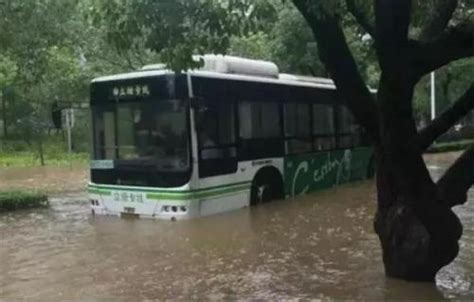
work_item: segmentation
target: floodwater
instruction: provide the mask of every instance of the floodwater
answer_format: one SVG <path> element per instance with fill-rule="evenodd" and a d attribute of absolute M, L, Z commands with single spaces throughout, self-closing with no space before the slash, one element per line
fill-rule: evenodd
<path fill-rule="evenodd" d="M 176 222 L 145 220 L 129 220 L 112 217 L 91 217 L 85 193 L 70 193 L 52 199 L 52 209 L 20 212 L 0 216 L 0 299 L 10 300 L 23 298 L 41 301 L 76 299 L 91 301 L 114 300 L 131 301 L 150 299 L 188 300 L 192 299 L 207 300 L 261 299 L 268 300 L 305 299 L 428 299 L 445 300 L 474 299 L 474 189 L 469 192 L 470 202 L 456 209 L 464 225 L 460 254 L 455 261 L 438 273 L 436 285 L 425 283 L 411 283 L 384 277 L 379 242 L 372 228 L 375 194 L 372 182 L 367 181 L 317 193 L 291 200 L 279 201 L 256 208 L 240 210 L 225 214 L 193 220 Z M 437 176 L 452 159 L 446 156 L 430 156 L 428 160 L 431 171 Z"/>
<path fill-rule="evenodd" d="M 89 174 L 88 167 L 81 165 L 74 165 L 72 166 L 62 167 L 48 166 L 40 167 L 0 168 L 0 191 L 5 190 L 14 190 L 28 188 L 50 193 L 69 192 L 73 192 L 84 191 L 89 178 Z"/>

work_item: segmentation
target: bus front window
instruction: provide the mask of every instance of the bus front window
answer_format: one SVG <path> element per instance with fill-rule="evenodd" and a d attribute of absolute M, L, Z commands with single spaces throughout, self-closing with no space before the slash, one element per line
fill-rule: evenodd
<path fill-rule="evenodd" d="M 158 170 L 169 171 L 183 171 L 189 168 L 187 108 L 185 101 L 181 100 L 164 100 L 147 102 L 126 102 L 116 104 L 98 105 L 93 108 L 95 125 L 95 159 L 102 160 L 114 160 L 127 163 L 129 165 L 134 163 L 138 165 L 155 166 Z"/>

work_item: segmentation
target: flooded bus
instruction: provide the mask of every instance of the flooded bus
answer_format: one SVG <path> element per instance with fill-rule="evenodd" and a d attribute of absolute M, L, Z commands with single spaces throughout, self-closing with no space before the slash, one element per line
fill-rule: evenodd
<path fill-rule="evenodd" d="M 198 58 L 204 65 L 199 69 L 175 74 L 159 65 L 146 66 L 141 71 L 98 78 L 91 83 L 91 102 L 93 125 L 93 151 L 91 163 L 91 179 L 88 189 L 93 213 L 101 215 L 128 215 L 173 220 L 210 215 L 278 199 L 286 198 L 369 177 L 373 172 L 372 151 L 363 132 L 341 100 L 332 81 L 327 79 L 281 74 L 274 63 L 227 56 L 207 55 Z"/>

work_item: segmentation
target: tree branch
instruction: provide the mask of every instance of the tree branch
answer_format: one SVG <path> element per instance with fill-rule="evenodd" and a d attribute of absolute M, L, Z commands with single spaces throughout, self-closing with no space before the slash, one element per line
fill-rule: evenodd
<path fill-rule="evenodd" d="M 435 38 L 443 32 L 448 24 L 458 4 L 458 0 L 438 0 L 435 4 L 431 14 L 431 18 L 429 22 L 422 28 L 421 33 L 419 39 L 422 41 L 426 41 L 431 40 Z"/>
<path fill-rule="evenodd" d="M 468 23 L 463 23 L 449 28 L 435 40 L 427 42 L 422 42 L 414 43 L 414 54 L 413 58 L 416 71 L 420 77 L 445 65 L 453 61 L 464 58 L 474 56 L 474 25 L 473 21 Z"/>
<path fill-rule="evenodd" d="M 316 10 L 314 1 L 308 0 L 292 0 L 295 5 L 305 18 L 312 30 L 318 45 L 319 53 L 321 60 L 330 74 L 335 83 L 337 88 L 349 110 L 353 113 L 358 122 L 365 128 L 374 142 L 378 142 L 379 138 L 379 129 L 375 103 L 371 94 L 364 82 L 350 50 L 348 46 L 343 32 L 339 24 L 337 17 L 321 9 Z"/>
<path fill-rule="evenodd" d="M 424 150 L 432 144 L 434 140 L 451 128 L 456 122 L 468 113 L 474 108 L 474 83 L 451 107 L 439 116 L 430 124 L 423 129 L 419 131 L 419 139 L 422 150 Z"/>
<path fill-rule="evenodd" d="M 443 201 L 447 203 L 452 207 L 463 204 L 467 201 L 467 192 L 474 183 L 474 143 L 469 149 L 464 152 L 448 170 L 437 183 L 439 193 Z"/>
<path fill-rule="evenodd" d="M 359 9 L 355 3 L 355 0 L 346 0 L 346 4 L 349 11 L 354 17 L 359 24 L 368 34 L 374 38 L 375 38 L 375 30 L 374 26 L 370 21 L 367 15 L 360 9 Z"/>
<path fill-rule="evenodd" d="M 390 66 L 395 68 L 399 67 L 391 65 L 396 64 L 397 60 L 392 60 L 402 55 L 401 51 L 408 45 L 408 34 L 411 16 L 412 2 L 411 0 L 374 0 L 375 4 L 376 35 L 375 40 L 375 44 L 381 67 L 385 71 L 391 70 Z"/>

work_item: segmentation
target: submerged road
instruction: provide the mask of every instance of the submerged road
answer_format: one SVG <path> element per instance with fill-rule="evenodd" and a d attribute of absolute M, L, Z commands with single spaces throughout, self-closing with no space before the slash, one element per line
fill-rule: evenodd
<path fill-rule="evenodd" d="M 464 224 L 460 253 L 456 260 L 438 274 L 436 284 L 411 283 L 384 277 L 379 243 L 372 227 L 375 199 L 373 181 L 356 183 L 290 200 L 279 201 L 256 208 L 240 210 L 216 216 L 180 222 L 120 219 L 112 217 L 91 217 L 85 193 L 64 193 L 52 199 L 52 208 L 48 210 L 23 211 L 0 216 L 0 299 L 10 300 L 23 298 L 49 301 L 71 299 L 112 300 L 169 299 L 185 300 L 194 299 L 265 299 L 269 300 L 299 298 L 344 299 L 474 299 L 474 190 L 469 191 L 469 203 L 455 209 Z M 447 154 L 426 157 L 429 167 L 435 177 L 439 175 L 456 156 Z M 5 187 L 12 178 L 0 174 L 0 180 Z M 76 184 L 85 179 L 81 173 L 80 180 L 66 180 Z M 57 174 L 58 185 L 64 182 Z M 22 183 L 21 176 L 15 181 Z"/>

